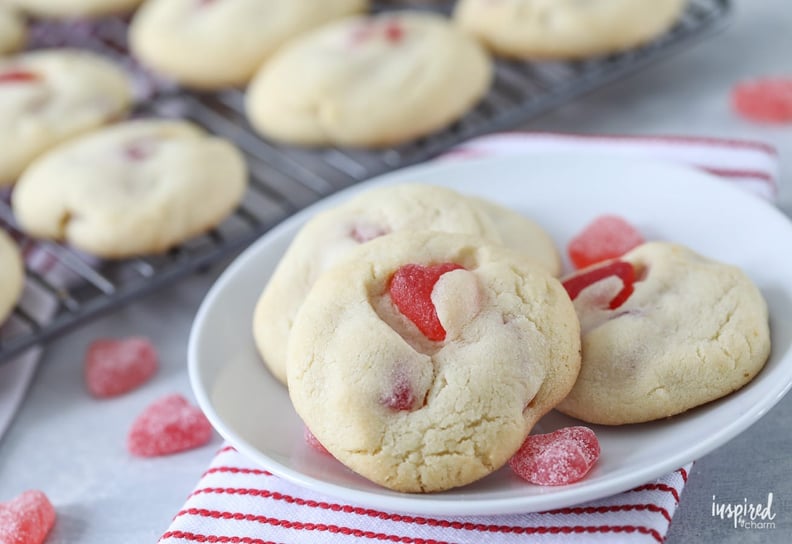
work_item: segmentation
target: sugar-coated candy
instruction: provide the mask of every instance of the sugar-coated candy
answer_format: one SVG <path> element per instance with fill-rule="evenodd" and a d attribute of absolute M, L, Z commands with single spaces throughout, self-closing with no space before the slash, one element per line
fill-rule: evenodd
<path fill-rule="evenodd" d="M 8 502 L 0 503 L 0 544 L 42 544 L 55 523 L 56 513 L 52 504 L 43 492 L 36 490 L 28 490 Z"/>
<path fill-rule="evenodd" d="M 133 424 L 127 438 L 127 449 L 134 455 L 142 457 L 152 457 L 170 454 L 199 447 L 210 441 L 212 434 L 211 424 L 198 407 L 191 405 L 182 395 L 172 394 L 152 403 L 140 414 Z"/>
<path fill-rule="evenodd" d="M 101 398 L 117 396 L 130 391 L 140 386 L 146 382 L 156 373 L 158 366 L 158 356 L 155 348 L 147 339 L 139 337 L 131 337 L 124 339 L 104 339 L 93 342 L 88 348 L 85 361 L 84 374 L 87 387 L 94 396 Z"/>
<path fill-rule="evenodd" d="M 580 480 L 590 471 L 600 455 L 600 446 L 595 434 L 591 429 L 581 426 L 574 426 L 560 429 L 549 434 L 530 435 L 509 462 L 513 471 L 525 480 L 538 485 L 554 486 L 570 484 Z"/>
<path fill-rule="evenodd" d="M 613 261 L 604 265 L 579 273 L 564 280 L 563 285 L 572 300 L 576 299 L 582 290 L 591 285 L 609 277 L 615 276 L 620 278 L 623 284 L 622 288 L 610 301 L 608 307 L 612 310 L 616 309 L 622 305 L 630 296 L 634 290 L 634 284 L 636 280 L 635 274 L 635 270 L 631 263 L 623 261 Z"/>
<path fill-rule="evenodd" d="M 413 264 L 404 265 L 395 272 L 390 281 L 388 289 L 392 300 L 400 312 L 413 322 L 417 327 L 430 341 L 441 341 L 445 339 L 446 333 L 437 315 L 436 309 L 431 299 L 432 290 L 440 277 L 447 272 L 463 268 L 459 265 L 454 263 L 444 263 L 428 266 Z"/>
<path fill-rule="evenodd" d="M 581 269 L 606 260 L 617 258 L 645 242 L 639 231 L 623 218 L 615 215 L 601 215 L 589 224 L 577 235 L 570 240 L 567 249 L 570 259 L 575 268 Z"/>
<path fill-rule="evenodd" d="M 792 77 L 776 77 L 748 81 L 737 84 L 732 91 L 732 106 L 736 112 L 748 119 L 761 122 L 774 123 L 792 122 Z"/>

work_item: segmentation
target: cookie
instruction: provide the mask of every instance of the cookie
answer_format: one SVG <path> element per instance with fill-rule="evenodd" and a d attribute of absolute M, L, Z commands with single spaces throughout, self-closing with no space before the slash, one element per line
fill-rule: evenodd
<path fill-rule="evenodd" d="M 131 106 L 132 94 L 129 79 L 119 67 L 99 55 L 85 51 L 59 49 L 35 51 L 0 60 L 0 139 L 3 143 L 3 151 L 0 155 L 0 187 L 14 182 L 28 164 L 46 150 L 71 137 L 95 128 L 124 116 Z"/>
<path fill-rule="evenodd" d="M 482 198 L 468 197 L 477 207 L 481 207 L 494 222 L 501 239 L 501 243 L 506 246 L 517 250 L 528 256 L 542 266 L 554 276 L 559 276 L 562 268 L 560 256 L 553 240 L 543 228 L 523 215 L 505 207 Z"/>
<path fill-rule="evenodd" d="M 574 302 L 581 323 L 583 359 L 580 375 L 571 393 L 558 407 L 560 411 L 587 422 L 611 425 L 644 422 L 672 416 L 724 396 L 744 386 L 761 370 L 769 355 L 771 345 L 766 304 L 759 290 L 739 268 L 707 259 L 682 246 L 663 242 L 651 242 L 638 247 L 622 257 L 621 261 L 632 267 L 635 276 L 634 291 L 616 307 L 612 302 L 624 285 L 621 279 L 609 276 L 580 291 Z M 587 271 L 595 270 L 604 265 L 596 265 Z"/>
<path fill-rule="evenodd" d="M 26 27 L 24 21 L 15 10 L 4 4 L 0 3 L 0 55 L 4 55 L 16 51 L 22 47 L 26 39 Z"/>
<path fill-rule="evenodd" d="M 13 5 L 36 17 L 51 18 L 92 17 L 104 15 L 128 13 L 141 4 L 143 0 L 5 0 L 8 4 Z"/>
<path fill-rule="evenodd" d="M 140 120 L 123 123 L 100 130 L 63 144 L 33 163 L 20 179 L 12 195 L 13 210 L 21 227 L 34 237 L 62 240 L 88 253 L 106 258 L 120 258 L 162 252 L 217 225 L 236 207 L 246 188 L 247 179 L 245 162 L 237 148 L 226 140 L 205 134 L 201 129 L 187 122 L 160 120 Z"/>
<path fill-rule="evenodd" d="M 428 13 L 404 11 L 368 17 L 353 17 L 329 24 L 292 41 L 265 63 L 252 81 L 247 93 L 246 110 L 253 127 L 264 136 L 288 143 L 319 146 L 328 145 L 375 147 L 395 145 L 433 132 L 445 127 L 461 117 L 479 101 L 489 87 L 492 75 L 491 61 L 479 45 L 440 16 Z"/>
<path fill-rule="evenodd" d="M 480 40 L 495 53 L 503 56 L 533 59 L 575 59 L 624 51 L 650 41 L 670 29 L 682 13 L 686 0 L 658 0 L 648 3 L 628 0 L 460 0 L 455 9 L 454 18 L 459 26 Z"/>
<path fill-rule="evenodd" d="M 544 258 L 549 237 L 540 235 L 542 229 L 520 215 L 521 223 L 514 219 L 507 225 L 518 232 L 502 232 L 490 213 L 506 217 L 509 213 L 501 207 L 481 200 L 472 200 L 450 189 L 415 183 L 379 187 L 365 192 L 342 205 L 314 216 L 300 231 L 281 260 L 257 303 L 253 325 L 254 337 L 260 354 L 272 373 L 282 382 L 286 381 L 286 349 L 294 317 L 311 287 L 323 271 L 342 258 L 356 246 L 384 234 L 404 230 L 428 230 L 468 234 L 480 236 L 494 243 L 501 243 L 505 237 L 515 238 L 516 248 L 530 251 L 518 233 L 525 232 L 525 240 L 536 240 L 538 258 Z M 538 261 L 551 268 L 559 260 L 556 255 L 545 261 Z"/>
<path fill-rule="evenodd" d="M 0 326 L 5 321 L 19 298 L 22 292 L 24 280 L 24 269 L 22 260 L 16 245 L 6 232 L 0 228 Z"/>
<path fill-rule="evenodd" d="M 296 317 L 288 350 L 288 390 L 295 409 L 312 432 L 334 457 L 359 474 L 389 489 L 406 492 L 434 492 L 468 484 L 500 468 L 518 449 L 536 422 L 568 393 L 579 371 L 579 326 L 571 302 L 558 281 L 518 252 L 466 235 L 420 231 L 408 231 L 387 235 L 356 248 L 347 259 L 320 276 Z"/>
<path fill-rule="evenodd" d="M 235 0 L 213 1 L 179 0 L 149 0 L 137 13 L 130 27 L 130 42 L 133 53 L 142 63 L 157 72 L 187 86 L 206 89 L 212 89 L 245 84 L 268 57 L 290 38 L 336 18 L 362 11 L 367 7 L 367 0 L 324 0 L 320 2 L 309 0 Z"/>

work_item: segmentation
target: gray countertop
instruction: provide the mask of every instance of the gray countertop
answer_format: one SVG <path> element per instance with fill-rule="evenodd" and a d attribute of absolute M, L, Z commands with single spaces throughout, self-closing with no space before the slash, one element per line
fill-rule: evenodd
<path fill-rule="evenodd" d="M 209 446 L 180 455 L 146 461 L 129 459 L 123 444 L 131 419 L 150 401 L 174 391 L 191 396 L 186 369 L 186 342 L 191 322 L 201 299 L 223 266 L 121 309 L 51 344 L 16 420 L 0 442 L 0 496 L 11 497 L 28 488 L 43 488 L 58 506 L 58 523 L 47 544 L 76 543 L 153 543 L 167 527 L 221 442 L 217 436 Z M 546 131 L 598 132 L 630 134 L 690 134 L 757 139 L 777 146 L 783 167 L 780 206 L 788 213 L 792 212 L 792 126 L 760 126 L 740 120 L 729 110 L 728 93 L 734 82 L 747 77 L 770 74 L 792 75 L 792 6 L 788 0 L 739 1 L 730 28 L 693 49 L 543 117 L 525 128 Z M 695 464 L 666 542 L 673 544 L 692 542 L 790 542 L 792 537 L 792 396 L 786 398 L 750 429 Z M 148 335 L 160 349 L 162 364 L 159 376 L 144 388 L 110 401 L 94 401 L 86 394 L 82 379 L 82 359 L 87 344 L 101 336 Z M 775 529 L 740 529 L 712 516 L 713 495 L 718 502 L 766 502 L 769 492 L 774 494 Z"/>

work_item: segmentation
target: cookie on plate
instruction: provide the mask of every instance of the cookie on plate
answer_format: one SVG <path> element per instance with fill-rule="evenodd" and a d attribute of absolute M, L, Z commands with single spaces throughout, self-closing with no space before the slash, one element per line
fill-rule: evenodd
<path fill-rule="evenodd" d="M 522 251 L 556 275 L 558 258 L 551 239 L 533 222 L 501 207 L 479 199 L 470 199 L 450 189 L 415 183 L 384 186 L 369 190 L 342 205 L 316 215 L 304 225 L 281 260 L 257 303 L 253 323 L 254 338 L 260 354 L 270 370 L 281 382 L 286 383 L 286 350 L 294 318 L 309 290 L 321 273 L 360 244 L 388 233 L 405 230 L 428 230 L 476 235 L 498 244 L 507 237 L 514 238 L 516 248 Z M 501 232 L 499 220 L 494 220 L 493 216 L 509 217 L 510 213 L 516 215 L 507 226 L 513 231 Z M 525 240 L 535 241 L 535 249 L 526 245 Z"/>
<path fill-rule="evenodd" d="M 571 393 L 557 408 L 564 413 L 590 423 L 614 425 L 651 421 L 675 415 L 738 390 L 754 378 L 768 359 L 771 344 L 766 303 L 758 289 L 740 269 L 705 258 L 682 246 L 663 242 L 650 242 L 630 251 L 619 260 L 587 268 L 564 282 L 568 286 L 589 274 L 604 267 L 614 268 L 627 265 L 626 274 L 609 275 L 572 294 L 582 329 L 583 360 L 580 375 Z M 631 295 L 629 276 L 635 276 Z"/>
<path fill-rule="evenodd" d="M 3 229 L 0 228 L 0 326 L 4 322 L 13 308 L 20 296 L 22 292 L 24 281 L 24 269 L 21 257 L 16 245 Z"/>
<path fill-rule="evenodd" d="M 35 237 L 62 240 L 88 253 L 105 258 L 120 258 L 162 252 L 194 236 L 209 230 L 228 216 L 240 201 L 247 184 L 246 166 L 243 157 L 234 145 L 223 139 L 208 135 L 192 124 L 180 121 L 154 120 L 137 120 L 123 123 L 97 131 L 65 143 L 34 162 L 21 177 L 12 195 L 13 210 L 21 227 Z"/>
<path fill-rule="evenodd" d="M 8 4 L 13 5 L 26 12 L 37 17 L 50 18 L 91 17 L 104 15 L 128 13 L 138 6 L 144 0 L 5 0 Z"/>
<path fill-rule="evenodd" d="M 403 492 L 434 492 L 468 484 L 500 468 L 518 449 L 536 422 L 565 396 L 575 381 L 580 365 L 579 325 L 571 302 L 558 281 L 518 252 L 466 235 L 420 231 L 408 231 L 387 235 L 356 248 L 349 258 L 320 276 L 296 317 L 288 352 L 289 395 L 300 417 L 331 454 L 355 472 L 383 486 Z"/>
<path fill-rule="evenodd" d="M 650 2 L 627 0 L 460 0 L 455 9 L 454 18 L 461 27 L 479 39 L 496 54 L 511 57 L 534 59 L 554 59 L 583 58 L 623 51 L 650 41 L 668 30 L 681 15 L 686 0 L 657 0 Z"/>
<path fill-rule="evenodd" d="M 25 22 L 21 16 L 16 11 L 4 4 L 0 3 L 0 55 L 4 55 L 15 51 L 21 48 L 25 41 L 27 32 Z"/>
<path fill-rule="evenodd" d="M 364 147 L 378 147 L 398 144 L 443 128 L 461 117 L 478 102 L 488 89 L 492 75 L 491 60 L 479 45 L 440 16 L 428 13 L 404 11 L 366 17 L 353 17 L 329 24 L 293 40 L 263 65 L 248 89 L 246 108 L 250 123 L 263 135 L 283 142 L 308 145 L 334 145 Z"/>
<path fill-rule="evenodd" d="M 133 53 L 144 64 L 159 73 L 185 85 L 198 88 L 211 89 L 245 84 L 268 57 L 287 40 L 330 20 L 362 11 L 367 7 L 368 0 L 325 0 L 318 2 L 311 0 L 227 0 L 212 2 L 189 0 L 150 0 L 137 12 L 130 29 L 130 42 Z"/>
<path fill-rule="evenodd" d="M 46 150 L 71 137 L 123 117 L 131 106 L 132 93 L 129 79 L 119 67 L 99 55 L 86 51 L 59 49 L 37 51 L 0 59 L 0 142 L 3 142 L 0 157 L 0 187 L 14 182 L 28 164 Z"/>

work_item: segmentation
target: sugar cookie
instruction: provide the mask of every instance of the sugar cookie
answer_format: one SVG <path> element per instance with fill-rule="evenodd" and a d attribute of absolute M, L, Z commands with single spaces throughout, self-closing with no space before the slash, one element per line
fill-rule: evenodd
<path fill-rule="evenodd" d="M 735 267 L 707 259 L 682 246 L 663 242 L 651 242 L 632 250 L 620 259 L 584 270 L 573 277 L 620 262 L 632 267 L 635 279 L 630 295 L 629 282 L 610 275 L 579 291 L 574 302 L 581 323 L 583 350 L 583 361 L 580 375 L 571 393 L 558 407 L 560 411 L 587 422 L 614 425 L 649 421 L 675 415 L 728 394 L 744 386 L 761 370 L 771 352 L 767 306 L 759 290 L 743 272 Z M 628 286 L 626 297 L 621 295 L 624 285 Z"/>
<path fill-rule="evenodd" d="M 201 129 L 187 122 L 159 120 L 138 120 L 124 123 L 98 131 L 63 144 L 33 163 L 20 179 L 12 196 L 13 210 L 21 227 L 33 236 L 65 241 L 89 253 L 106 258 L 120 258 L 164 251 L 219 224 L 240 201 L 247 183 L 246 167 L 241 153 L 228 141 L 205 134 Z"/>
<path fill-rule="evenodd" d="M 254 128 L 267 137 L 294 144 L 375 147 L 394 145 L 434 132 L 454 122 L 475 105 L 488 89 L 493 74 L 490 59 L 479 45 L 440 16 L 422 12 L 395 12 L 369 17 L 353 17 L 329 24 L 295 39 L 273 56 L 260 70 L 249 87 L 246 103 L 248 116 Z"/>
<path fill-rule="evenodd" d="M 131 106 L 132 94 L 129 79 L 119 67 L 99 55 L 86 51 L 60 49 L 37 51 L 0 59 L 0 139 L 3 143 L 3 151 L 0 155 L 0 187 L 13 183 L 27 165 L 40 154 L 64 140 L 122 117 Z"/>
<path fill-rule="evenodd" d="M 535 59 L 581 58 L 618 52 L 643 44 L 666 32 L 680 16 L 686 0 L 656 0 L 649 2 L 624 0 L 460 0 L 455 9 L 454 18 L 461 27 L 479 39 L 498 55 Z"/>
<path fill-rule="evenodd" d="M 316 437 L 336 458 L 356 472 L 385 487 L 404 492 L 433 492 L 468 484 L 498 469 L 516 452 L 538 419 L 559 402 L 572 386 L 579 369 L 579 326 L 572 304 L 558 281 L 518 252 L 465 235 L 419 231 L 405 231 L 384 236 L 354 249 L 348 259 L 323 274 L 313 287 L 296 317 L 288 352 L 289 393 L 296 410 Z"/>
<path fill-rule="evenodd" d="M 365 10 L 367 0 L 244 0 L 203 1 L 189 0 L 148 0 L 137 13 L 130 27 L 130 42 L 133 53 L 148 67 L 187 86 L 209 89 L 245 84 L 266 59 L 279 47 L 289 39 L 333 19 Z"/>

